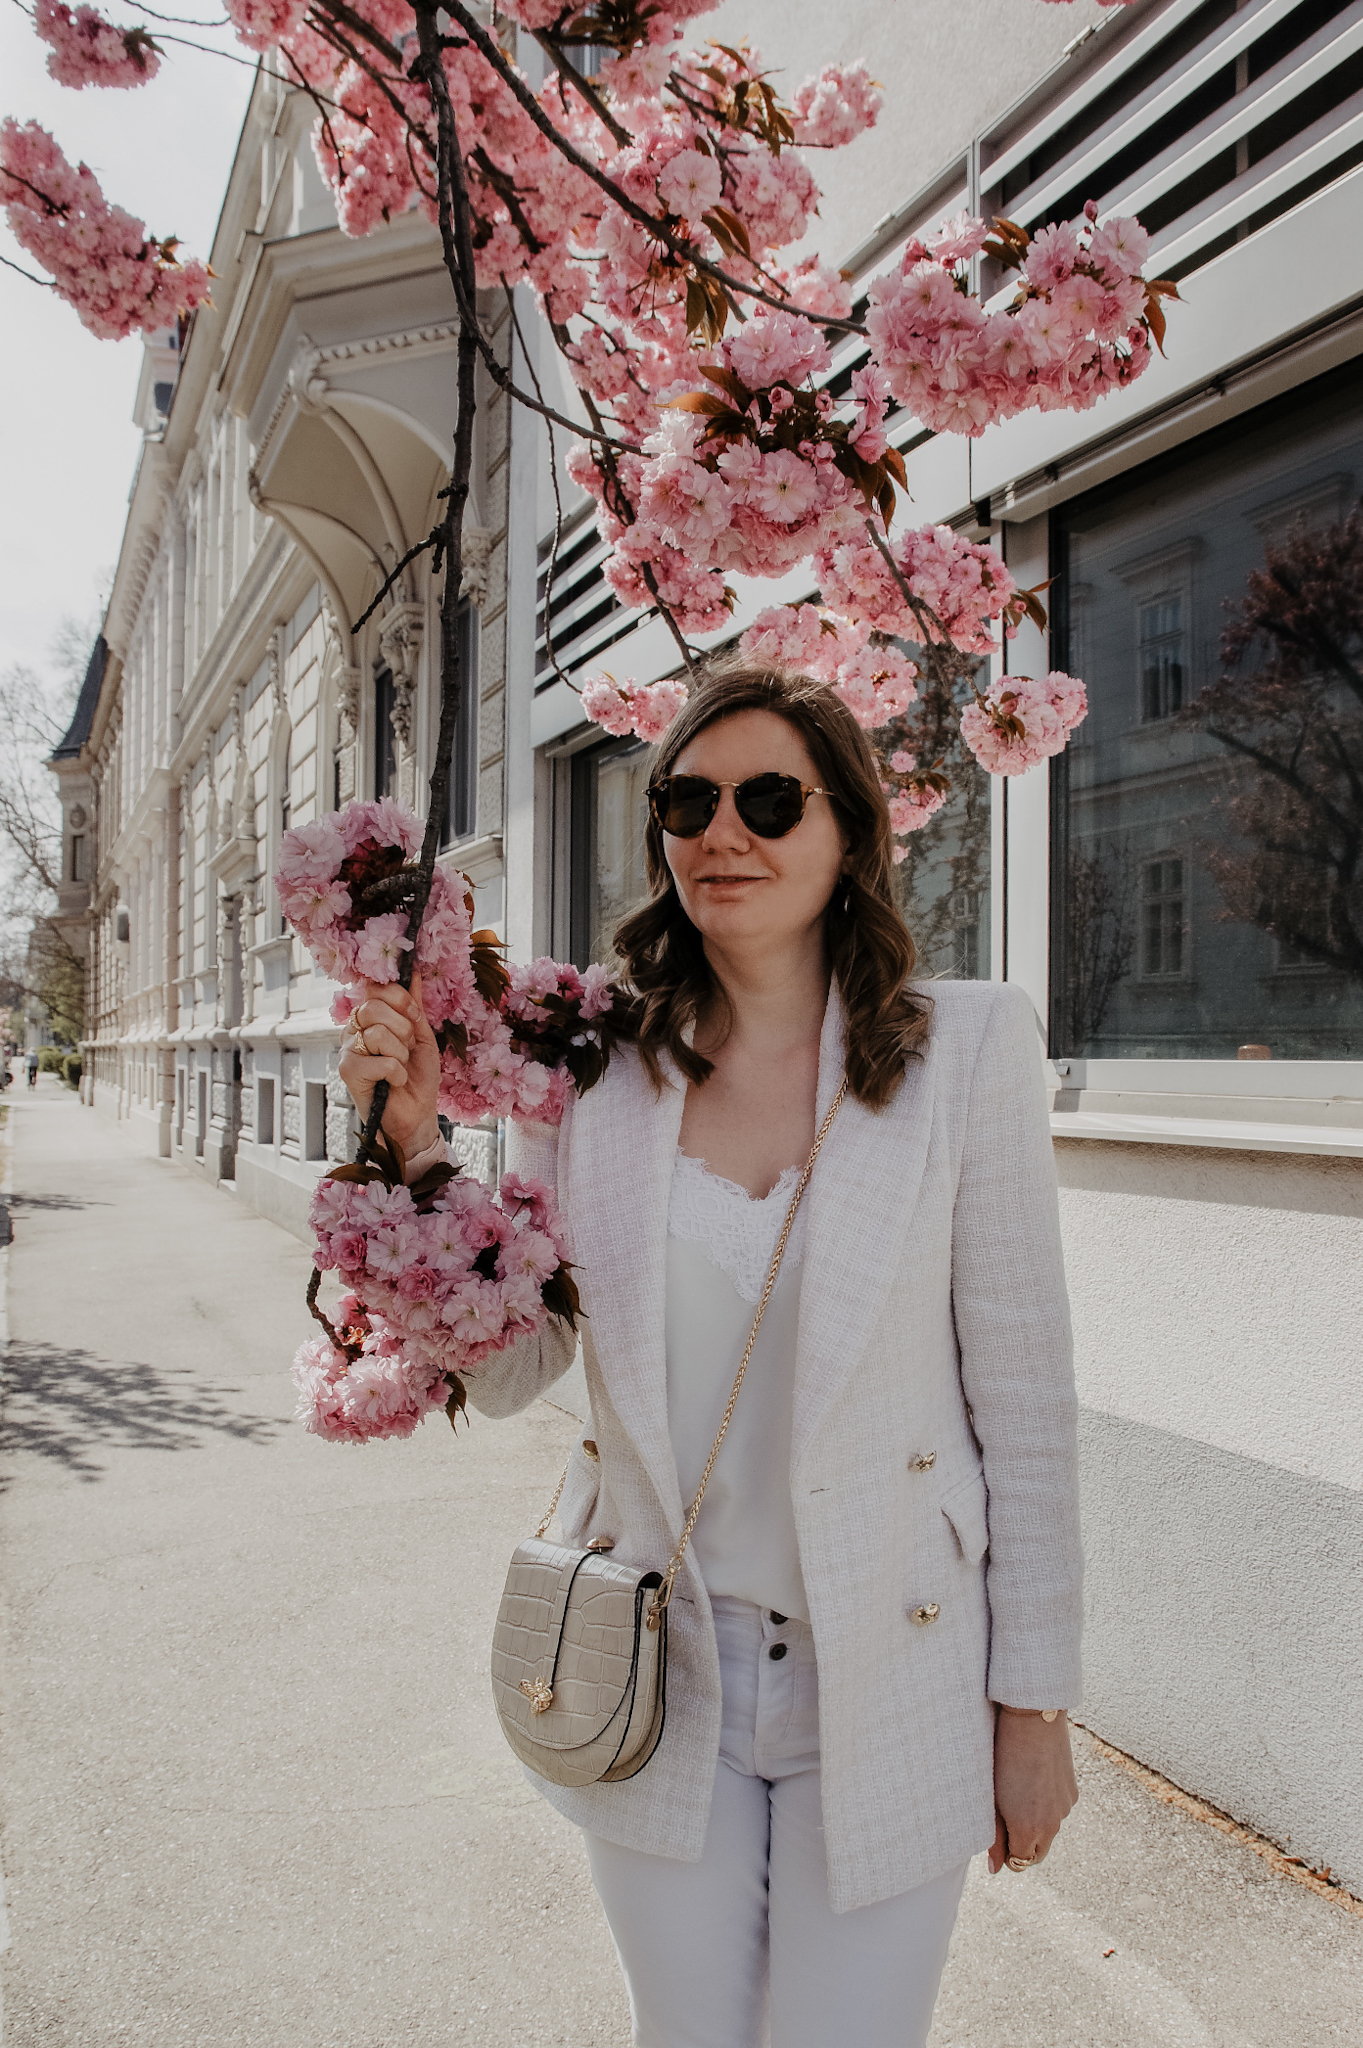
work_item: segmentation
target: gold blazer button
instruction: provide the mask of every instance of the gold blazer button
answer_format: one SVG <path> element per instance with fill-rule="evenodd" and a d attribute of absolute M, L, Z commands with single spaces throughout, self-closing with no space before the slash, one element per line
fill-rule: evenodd
<path fill-rule="evenodd" d="M 613 1551 L 616 1539 L 612 1536 L 606 1535 L 599 1535 L 587 1541 L 586 1548 L 589 1552 L 602 1553 Z"/>
<path fill-rule="evenodd" d="M 926 1626 L 936 1622 L 940 1613 L 940 1605 L 934 1602 L 916 1607 L 912 1612 L 911 1620 L 917 1625 Z"/>
<path fill-rule="evenodd" d="M 926 1453 L 919 1453 L 908 1460 L 910 1471 L 923 1472 L 932 1469 L 936 1461 L 937 1454 L 934 1450 Z"/>
<path fill-rule="evenodd" d="M 583 1439 L 581 1447 L 586 1455 L 593 1460 L 599 1461 L 599 1451 L 596 1442 L 590 1439 Z"/>

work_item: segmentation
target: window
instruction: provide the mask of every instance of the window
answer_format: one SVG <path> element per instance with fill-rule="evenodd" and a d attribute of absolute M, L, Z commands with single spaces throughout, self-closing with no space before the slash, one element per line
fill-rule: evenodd
<path fill-rule="evenodd" d="M 396 794 L 396 737 L 393 719 L 395 699 L 395 686 L 391 669 L 384 665 L 376 673 L 374 683 L 374 798 L 382 798 Z"/>
<path fill-rule="evenodd" d="M 1356 846 L 1363 837 L 1363 704 L 1355 680 L 1363 648 L 1363 387 L 1352 364 L 1060 509 L 1054 519 L 1056 666 L 1071 666 L 1073 613 L 1082 611 L 1084 676 L 1091 704 L 1083 741 L 1052 763 L 1052 1052 L 1097 1058 L 1234 1059 L 1241 1044 L 1266 1045 L 1274 1059 L 1363 1059 L 1363 902 L 1355 877 Z M 1134 623 L 1140 685 L 1133 704 L 1130 651 Z"/>
<path fill-rule="evenodd" d="M 285 744 L 281 773 L 279 801 L 279 846 L 282 847 L 283 838 L 290 828 L 291 820 L 291 733 Z M 288 920 L 281 907 L 279 914 L 279 935 L 285 935 L 289 929 Z"/>
<path fill-rule="evenodd" d="M 83 884 L 88 878 L 86 872 L 85 852 L 86 842 L 84 834 L 76 833 L 71 836 L 70 871 L 70 881 Z"/>
<path fill-rule="evenodd" d="M 1183 629 L 1183 600 L 1179 594 L 1169 594 L 1138 605 L 1138 639 L 1142 720 L 1149 722 L 1167 719 L 1179 713 L 1184 701 L 1184 680 L 1186 672 Z"/>
<path fill-rule="evenodd" d="M 202 1157 L 205 1151 L 209 1114 L 209 1078 L 207 1070 L 201 1067 L 197 1074 L 197 1109 L 195 1143 L 195 1157 Z"/>
<path fill-rule="evenodd" d="M 951 779 L 948 800 L 927 824 L 900 842 L 905 856 L 893 870 L 898 900 L 915 942 L 919 975 L 955 979 L 989 978 L 991 955 L 990 924 L 991 795 L 989 777 L 963 743 L 954 719 L 944 726 L 918 706 L 919 716 L 911 709 L 898 733 L 891 727 L 875 736 L 887 752 L 901 746 L 921 762 L 938 764 Z M 957 704 L 970 697 L 978 665 L 966 658 L 953 686 Z M 921 660 L 921 651 L 910 645 L 905 651 Z"/>
<path fill-rule="evenodd" d="M 327 1155 L 326 1136 L 326 1091 L 325 1082 L 305 1082 L 305 1159 L 312 1161 L 324 1161 Z"/>
<path fill-rule="evenodd" d="M 1145 865 L 1143 876 L 1141 923 L 1141 974 L 1143 979 L 1181 978 L 1185 971 L 1186 948 L 1185 941 L 1184 861 L 1176 855 L 1169 855 Z"/>
<path fill-rule="evenodd" d="M 479 712 L 480 708 L 478 614 L 474 604 L 465 601 L 459 613 L 461 690 L 454 731 L 444 846 L 473 834 L 476 828 Z"/>
<path fill-rule="evenodd" d="M 653 750 L 629 739 L 591 747 L 556 763 L 556 832 L 562 857 L 554 862 L 556 875 L 566 875 L 566 886 L 554 902 L 555 943 L 579 966 L 614 960 L 612 938 L 617 923 L 648 896 L 644 854 L 647 784 Z"/>
<path fill-rule="evenodd" d="M 256 1099 L 255 1139 L 256 1145 L 273 1145 L 275 1141 L 275 1081 L 273 1077 L 262 1077 L 257 1080 Z"/>

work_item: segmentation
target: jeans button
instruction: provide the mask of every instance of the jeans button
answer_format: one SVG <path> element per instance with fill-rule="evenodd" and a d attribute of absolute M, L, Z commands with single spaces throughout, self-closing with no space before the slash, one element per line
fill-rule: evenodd
<path fill-rule="evenodd" d="M 779 1661 L 787 1655 L 787 1645 L 781 1641 L 770 1647 L 769 1656 L 773 1661 Z"/>

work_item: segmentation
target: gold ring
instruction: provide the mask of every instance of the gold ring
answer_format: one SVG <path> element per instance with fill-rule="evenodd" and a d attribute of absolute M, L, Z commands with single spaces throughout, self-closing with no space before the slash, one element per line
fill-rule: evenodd
<path fill-rule="evenodd" d="M 1024 1858 L 1011 1856 L 1006 1859 L 1008 1869 L 1016 1872 L 1031 1867 L 1036 1859 L 1032 1857 Z"/>
<path fill-rule="evenodd" d="M 374 1056 L 368 1045 L 363 1027 L 354 1031 L 352 1042 L 352 1048 L 360 1053 L 364 1057 L 370 1057 Z"/>

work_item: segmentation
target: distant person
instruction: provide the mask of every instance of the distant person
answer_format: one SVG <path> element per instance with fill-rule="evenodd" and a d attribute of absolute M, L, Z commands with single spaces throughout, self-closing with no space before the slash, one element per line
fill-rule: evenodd
<path fill-rule="evenodd" d="M 27 1082 L 30 1089 L 36 1087 L 39 1064 L 37 1052 L 31 1052 L 28 1057 L 27 1064 Z"/>
<path fill-rule="evenodd" d="M 699 683 L 654 758 L 645 843 L 653 896 L 614 939 L 633 989 L 635 1039 L 555 1128 L 517 1131 L 513 1166 L 556 1189 L 569 1220 L 585 1305 L 582 1344 L 593 1419 L 570 1462 L 559 1540 L 679 1576 L 669 1611 L 667 1721 L 652 1763 L 617 1782 L 539 1775 L 546 1797 L 585 1831 L 589 1863 L 629 1984 L 636 2044 L 667 2048 L 757 2043 L 767 2003 L 774 2048 L 923 2048 L 970 1856 L 1023 1872 L 1041 1863 L 1077 1796 L 1064 1709 L 1079 1703 L 1080 1570 L 1075 1401 L 1053 1161 L 1031 1004 L 1018 986 L 915 978 L 913 945 L 894 898 L 890 821 L 874 755 L 856 718 L 826 685 L 729 664 Z M 383 1120 L 416 1175 L 445 1155 L 436 1120 L 440 1055 L 418 995 L 371 983 L 346 1035 L 340 1070 L 363 1116 L 380 1077 L 393 1088 Z M 496 1416 L 524 1409 L 572 1363 L 575 1337 L 553 1323 L 498 1350 L 469 1377 L 470 1406 Z M 826 1137 L 777 1282 L 773 1256 L 822 1120 Z M 688 1555 L 678 1532 L 714 1466 Z M 740 1356 L 751 1356 L 747 1385 L 730 1388 Z"/>

